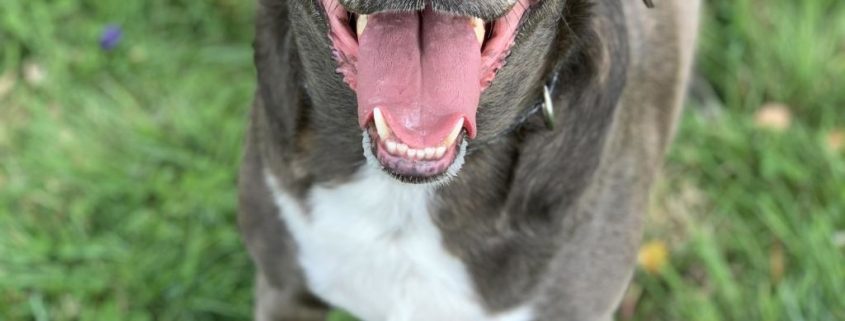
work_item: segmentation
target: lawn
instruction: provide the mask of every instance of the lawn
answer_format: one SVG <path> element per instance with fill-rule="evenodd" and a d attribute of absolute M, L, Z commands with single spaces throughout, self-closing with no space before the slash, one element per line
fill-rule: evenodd
<path fill-rule="evenodd" d="M 250 318 L 253 269 L 235 229 L 235 181 L 247 109 L 255 85 L 251 50 L 253 1 L 127 0 L 0 0 L 0 320 L 242 320 Z M 707 0 L 693 94 L 654 196 L 640 268 L 618 314 L 618 320 L 784 320 L 829 321 L 845 320 L 845 162 L 845 4 L 842 0 Z M 100 43 L 101 34 L 112 25 L 120 28 L 120 43 Z"/>

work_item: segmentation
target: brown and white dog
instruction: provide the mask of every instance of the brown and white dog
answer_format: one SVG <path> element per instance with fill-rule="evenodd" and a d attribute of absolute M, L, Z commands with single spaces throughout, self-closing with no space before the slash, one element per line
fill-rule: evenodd
<path fill-rule="evenodd" d="M 341 308 L 366 321 L 454 320 L 499 321 L 560 320 L 610 320 L 632 274 L 650 187 L 673 132 L 689 75 L 699 10 L 699 0 L 663 0 L 650 10 L 639 0 L 259 0 L 255 59 L 259 77 L 240 177 L 240 225 L 244 240 L 257 266 L 256 320 L 323 320 L 331 307 Z"/>

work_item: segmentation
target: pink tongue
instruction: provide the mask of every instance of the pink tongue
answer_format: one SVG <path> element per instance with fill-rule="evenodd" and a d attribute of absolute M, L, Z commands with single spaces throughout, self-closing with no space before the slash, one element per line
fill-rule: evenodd
<path fill-rule="evenodd" d="M 365 30 L 359 38 L 357 70 L 357 90 L 359 122 L 363 128 L 371 118 L 374 107 L 380 109 L 393 133 L 403 142 L 412 147 L 438 146 L 453 129 L 459 120 L 463 120 L 470 137 L 474 137 L 476 111 L 481 91 L 480 79 L 481 49 L 468 18 L 445 15 L 426 10 L 421 13 L 383 13 L 371 15 Z"/>

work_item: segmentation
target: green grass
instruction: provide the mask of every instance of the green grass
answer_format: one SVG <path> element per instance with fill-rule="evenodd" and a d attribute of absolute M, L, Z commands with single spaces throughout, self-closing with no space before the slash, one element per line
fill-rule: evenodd
<path fill-rule="evenodd" d="M 836 234 L 845 232 L 845 161 L 841 152 L 830 152 L 825 138 L 833 129 L 845 126 L 845 5 L 841 1 L 710 1 L 701 37 L 698 71 L 715 88 L 717 107 L 690 106 L 672 150 L 651 218 L 648 238 L 667 241 L 670 249 L 669 264 L 659 276 L 638 272 L 632 295 L 638 299 L 636 320 L 845 320 L 845 244 L 835 245 Z M 772 101 L 786 103 L 793 112 L 792 126 L 783 132 L 758 128 L 752 115 L 762 104 Z"/>
<path fill-rule="evenodd" d="M 235 230 L 235 177 L 247 108 L 255 83 L 251 61 L 252 1 L 126 0 L 0 0 L 0 320 L 241 320 L 250 318 L 252 267 Z M 656 274 L 638 271 L 620 320 L 845 320 L 845 247 L 834 242 L 845 230 L 845 156 L 824 146 L 829 132 L 845 126 L 845 5 L 839 0 L 796 1 L 708 0 L 697 71 L 714 90 L 688 108 L 661 182 L 657 186 L 646 239 L 668 243 L 668 263 Z M 761 105 L 769 101 L 784 102 L 794 113 L 791 127 L 781 132 L 758 128 L 752 115 Z M 112 23 L 124 26 L 124 39 L 113 52 L 101 51 L 96 41 L 103 27 Z M 27 80 L 26 73 L 36 64 L 47 73 L 41 82 Z M 3 79 L 16 83 L 4 92 Z"/>

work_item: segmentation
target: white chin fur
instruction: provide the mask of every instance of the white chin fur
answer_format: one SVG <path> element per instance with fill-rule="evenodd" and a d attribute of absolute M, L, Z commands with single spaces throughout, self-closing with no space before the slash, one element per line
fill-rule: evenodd
<path fill-rule="evenodd" d="M 467 146 L 467 139 L 462 140 L 462 141 L 455 159 L 443 174 L 438 175 L 437 177 L 420 183 L 411 183 L 403 182 L 403 183 L 415 185 L 423 185 L 440 186 L 448 184 L 459 172 L 464 164 Z M 363 131 L 362 145 L 367 164 L 378 169 L 381 173 L 399 181 L 399 180 L 387 173 L 385 168 L 381 164 L 373 153 L 371 138 L 367 130 Z"/>

